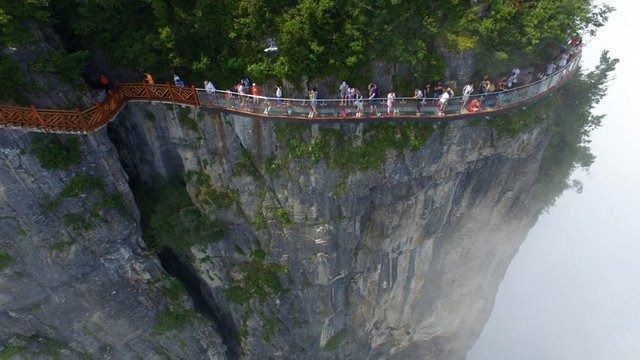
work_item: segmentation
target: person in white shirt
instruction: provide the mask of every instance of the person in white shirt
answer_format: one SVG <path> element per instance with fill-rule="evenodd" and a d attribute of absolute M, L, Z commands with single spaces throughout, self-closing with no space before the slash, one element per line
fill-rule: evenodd
<path fill-rule="evenodd" d="M 451 95 L 451 91 L 448 87 L 442 94 L 438 102 L 438 112 L 439 116 L 444 116 L 445 114 L 445 110 L 449 99 Z"/>
<path fill-rule="evenodd" d="M 569 57 L 569 54 L 565 53 L 561 54 L 557 62 L 557 66 L 560 68 L 561 68 L 567 65 Z"/>
<path fill-rule="evenodd" d="M 394 113 L 393 111 L 396 94 L 392 91 L 393 92 L 389 92 L 387 98 L 387 109 L 388 107 L 387 115 L 393 115 Z"/>
<path fill-rule="evenodd" d="M 205 89 L 208 95 L 211 100 L 215 99 L 217 100 L 216 88 L 215 87 L 211 81 L 205 80 L 204 83 Z"/>
<path fill-rule="evenodd" d="M 474 90 L 474 86 L 472 82 L 469 82 L 468 84 L 464 86 L 462 93 L 462 96 L 461 109 L 464 109 L 469 100 L 470 96 L 473 92 Z"/>
<path fill-rule="evenodd" d="M 415 89 L 413 99 L 415 99 L 417 100 L 416 104 L 417 108 L 417 113 L 415 114 L 419 116 L 421 112 L 424 99 L 424 97 L 423 92 L 419 89 Z"/>
<path fill-rule="evenodd" d="M 549 76 L 555 72 L 556 68 L 556 67 L 555 63 L 551 62 L 546 66 L 545 72 L 545 76 Z"/>
<path fill-rule="evenodd" d="M 514 68 L 510 76 L 507 81 L 507 88 L 511 88 L 514 84 L 518 83 L 518 78 L 520 71 L 520 69 L 518 68 Z"/>
<path fill-rule="evenodd" d="M 341 105 L 345 105 L 348 93 L 349 87 L 348 85 L 344 80 L 339 87 L 340 97 L 341 101 L 340 102 Z"/>
<path fill-rule="evenodd" d="M 282 105 L 282 98 L 283 94 L 282 87 L 279 85 L 277 85 L 276 88 L 276 94 L 278 105 Z"/>

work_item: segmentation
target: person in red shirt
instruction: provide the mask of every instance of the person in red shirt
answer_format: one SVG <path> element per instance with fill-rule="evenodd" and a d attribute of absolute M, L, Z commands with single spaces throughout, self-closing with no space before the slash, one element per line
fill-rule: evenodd
<path fill-rule="evenodd" d="M 251 92 L 254 97 L 253 99 L 254 103 L 258 103 L 259 101 L 259 97 L 261 93 L 259 88 L 256 83 L 253 83 L 252 85 Z"/>
<path fill-rule="evenodd" d="M 110 89 L 110 80 L 108 76 L 106 74 L 102 73 L 101 72 L 99 79 L 99 83 L 101 88 L 107 91 L 108 90 Z"/>
<path fill-rule="evenodd" d="M 471 100 L 471 101 L 468 106 L 468 111 L 471 112 L 478 112 L 480 109 L 480 102 L 478 98 Z"/>

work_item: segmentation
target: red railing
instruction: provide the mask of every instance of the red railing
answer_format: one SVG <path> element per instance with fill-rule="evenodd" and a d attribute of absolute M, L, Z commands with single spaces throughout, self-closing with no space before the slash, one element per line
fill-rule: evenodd
<path fill-rule="evenodd" d="M 32 107 L 0 106 L 0 126 L 47 132 L 80 133 L 85 133 L 93 131 L 101 127 L 111 121 L 128 101 L 154 101 L 174 103 L 195 106 L 200 106 L 195 87 L 183 88 L 170 85 L 123 84 L 109 94 L 106 100 L 84 111 L 72 110 L 37 109 Z"/>

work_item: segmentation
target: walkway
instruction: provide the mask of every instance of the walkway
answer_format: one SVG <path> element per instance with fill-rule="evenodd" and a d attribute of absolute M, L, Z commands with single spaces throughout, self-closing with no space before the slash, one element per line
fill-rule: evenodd
<path fill-rule="evenodd" d="M 265 97 L 254 97 L 220 90 L 210 95 L 204 89 L 182 88 L 170 85 L 123 84 L 103 102 L 83 111 L 71 110 L 37 109 L 33 107 L 0 106 L 0 127 L 17 128 L 29 131 L 60 133 L 89 133 L 97 130 L 113 120 L 128 101 L 159 102 L 193 106 L 221 112 L 233 113 L 271 121 L 318 123 L 401 121 L 446 121 L 492 115 L 527 104 L 544 96 L 561 85 L 575 73 L 580 56 L 576 56 L 565 66 L 546 78 L 518 87 L 503 91 L 483 95 L 477 94 L 471 96 L 467 103 L 476 98 L 483 98 L 480 111 L 470 112 L 461 107 L 462 97 L 454 97 L 450 99 L 444 116 L 439 116 L 435 106 L 437 99 L 425 99 L 421 112 L 417 115 L 417 99 L 405 97 L 396 99 L 396 111 L 394 115 L 386 115 L 386 99 L 364 100 L 364 116 L 356 117 L 356 106 L 352 104 L 347 106 L 340 105 L 340 99 L 317 99 L 317 115 L 309 118 L 312 103 L 307 99 L 280 99 Z"/>

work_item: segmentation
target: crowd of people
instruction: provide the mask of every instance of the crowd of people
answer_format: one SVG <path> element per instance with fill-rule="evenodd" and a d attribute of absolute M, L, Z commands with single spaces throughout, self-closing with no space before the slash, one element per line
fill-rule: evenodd
<path fill-rule="evenodd" d="M 460 112 L 478 112 L 485 106 L 484 102 L 489 94 L 496 93 L 499 100 L 502 92 L 540 80 L 550 76 L 568 64 L 573 55 L 578 52 L 582 44 L 582 40 L 578 37 L 573 37 L 567 46 L 559 48 L 557 56 L 544 66 L 535 67 L 531 66 L 524 72 L 518 67 L 513 68 L 507 76 L 502 76 L 495 82 L 485 75 L 477 87 L 474 82 L 468 82 L 462 89 L 462 95 L 460 99 Z M 425 84 L 423 89 L 416 88 L 412 97 L 416 102 L 416 116 L 422 115 L 425 107 L 429 104 L 435 106 L 438 116 L 444 116 L 448 107 L 450 99 L 455 95 L 453 88 L 444 84 L 440 81 Z M 363 116 L 362 105 L 362 94 L 357 88 L 344 81 L 339 86 L 340 105 L 346 106 L 352 104 L 356 106 L 355 116 Z M 381 99 L 377 85 L 372 83 L 367 86 L 371 115 L 380 116 L 375 100 Z M 396 101 L 396 94 L 392 89 L 382 101 L 386 101 L 387 115 L 398 115 L 398 110 L 395 105 Z M 345 114 L 344 110 L 341 114 Z"/>
<path fill-rule="evenodd" d="M 582 47 L 581 37 L 574 37 L 567 45 L 560 48 L 553 60 L 543 66 L 536 67 L 532 66 L 522 71 L 517 67 L 513 68 L 509 74 L 493 81 L 486 75 L 477 85 L 473 82 L 469 82 L 462 88 L 459 103 L 459 112 L 477 112 L 487 107 L 485 100 L 489 94 L 497 93 L 498 100 L 502 92 L 548 77 L 568 64 L 571 59 Z M 379 88 L 375 83 L 369 83 L 365 93 L 346 81 L 342 81 L 338 86 L 339 116 L 351 116 L 352 112 L 357 117 L 365 116 L 364 103 L 368 102 L 369 114 L 373 116 L 382 116 L 386 104 L 386 115 L 391 116 L 401 115 L 399 109 L 396 105 L 397 95 L 392 89 L 385 97 L 381 96 Z M 424 114 L 427 106 L 435 107 L 438 116 L 444 116 L 449 106 L 449 102 L 455 95 L 454 89 L 441 81 L 426 84 L 422 89 L 415 88 L 412 99 L 415 100 L 417 117 Z M 265 98 L 260 87 L 248 77 L 240 79 L 233 88 L 223 92 L 229 106 L 242 108 L 261 104 Z M 308 83 L 307 98 L 309 109 L 308 118 L 318 117 L 318 88 Z M 283 88 L 280 84 L 274 86 L 275 105 L 287 109 L 286 113 L 290 115 L 292 104 L 283 97 Z M 112 85 L 106 74 L 101 74 L 98 81 L 98 89 L 102 90 L 101 100 L 105 98 Z M 204 80 L 204 89 L 211 101 L 218 103 L 218 91 L 211 81 Z M 186 83 L 174 72 L 173 79 L 175 86 L 183 89 Z M 143 83 L 153 85 L 155 81 L 151 73 L 145 71 Z M 273 105 L 268 103 L 263 113 L 268 115 Z M 378 108 L 382 104 L 382 111 Z"/>

